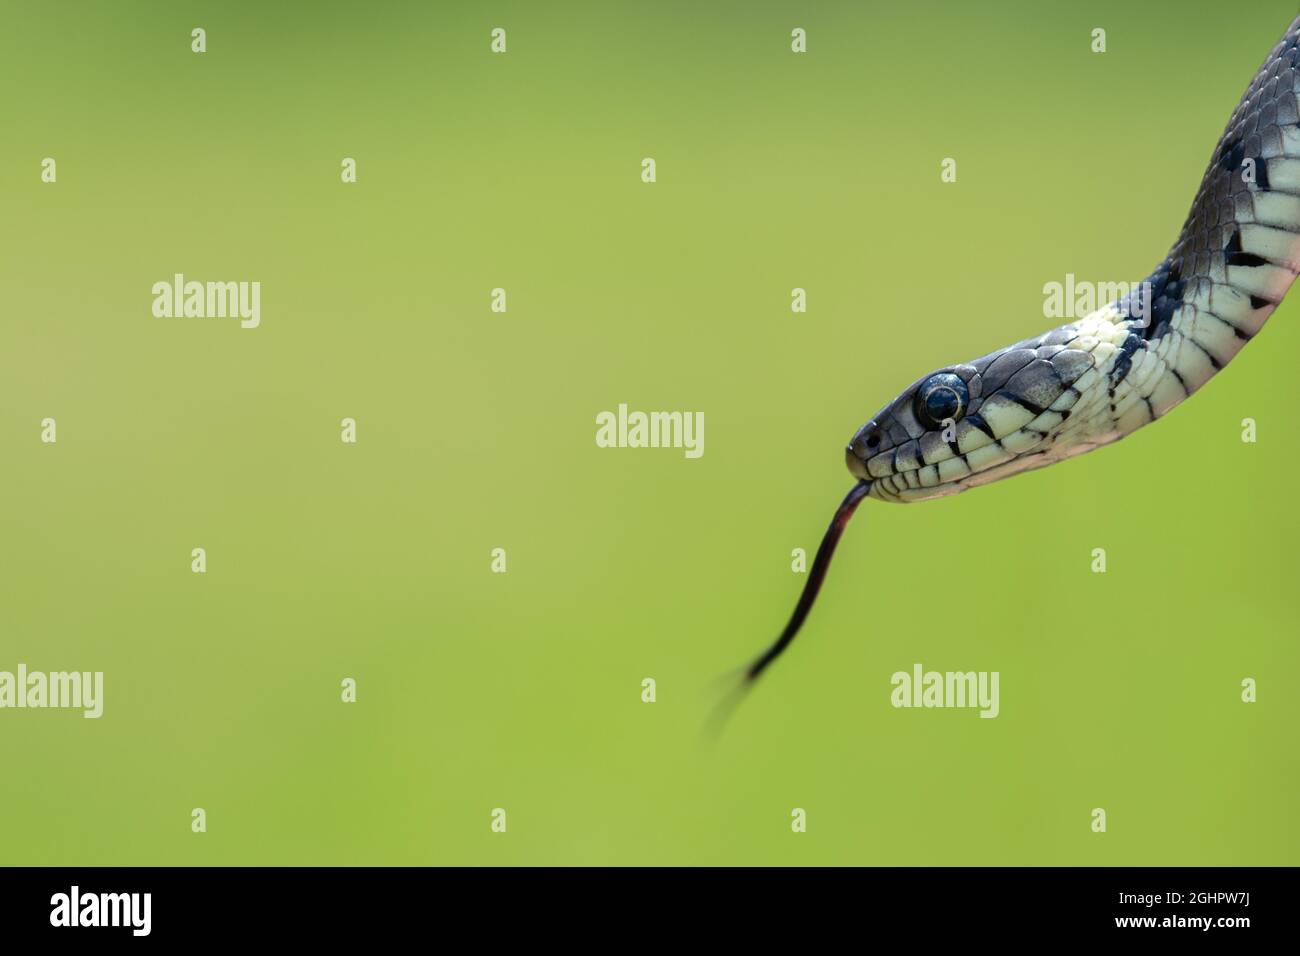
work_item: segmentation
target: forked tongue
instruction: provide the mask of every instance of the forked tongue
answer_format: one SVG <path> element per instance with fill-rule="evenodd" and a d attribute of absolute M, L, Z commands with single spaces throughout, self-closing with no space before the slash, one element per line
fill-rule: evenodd
<path fill-rule="evenodd" d="M 787 625 L 776 641 L 745 670 L 745 683 L 752 683 L 784 650 L 792 641 L 804 623 L 818 595 L 840 538 L 849 521 L 860 503 L 870 490 L 871 481 L 861 480 L 851 489 L 837 509 L 820 544 L 802 593 Z"/>
<path fill-rule="evenodd" d="M 725 720 L 744 693 L 793 640 L 805 621 L 818 595 L 840 538 L 858 506 L 871 490 L 871 480 L 861 480 L 851 489 L 837 509 L 820 544 L 804 588 L 788 623 L 776 641 L 744 670 L 741 682 L 717 707 L 710 722 L 715 734 L 720 732 Z"/>

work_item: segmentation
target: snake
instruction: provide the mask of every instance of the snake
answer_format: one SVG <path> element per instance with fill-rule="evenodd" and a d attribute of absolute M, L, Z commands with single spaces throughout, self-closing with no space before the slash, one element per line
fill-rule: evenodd
<path fill-rule="evenodd" d="M 849 472 L 858 480 L 837 509 L 821 542 L 790 620 L 775 642 L 744 669 L 742 687 L 753 683 L 795 638 L 813 606 L 842 533 L 862 500 L 909 503 L 951 495 L 1062 461 L 1118 441 L 1167 414 L 1222 370 L 1260 331 L 1300 272 L 1300 20 L 1298 16 L 1268 55 L 1239 102 L 1213 152 L 1182 229 L 1168 254 L 1145 280 L 1087 316 L 967 362 L 944 367 L 917 380 L 858 429 L 844 451 Z"/>

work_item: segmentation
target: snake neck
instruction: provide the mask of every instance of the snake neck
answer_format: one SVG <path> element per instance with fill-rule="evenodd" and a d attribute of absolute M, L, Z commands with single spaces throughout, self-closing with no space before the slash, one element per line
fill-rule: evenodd
<path fill-rule="evenodd" d="M 1167 257 L 1145 282 L 1151 298 L 1147 321 L 1119 321 L 1123 334 L 1108 374 L 1124 389 L 1118 396 L 1116 425 L 1122 435 L 1168 411 L 1223 369 L 1262 328 L 1292 286 L 1300 266 L 1300 16 L 1271 51 L 1240 100 L 1216 146 L 1178 238 Z"/>
<path fill-rule="evenodd" d="M 1076 385 L 1083 393 L 1072 422 L 1061 430 L 1088 439 L 1081 451 L 1120 438 L 1167 413 L 1215 376 L 1257 335 L 1294 283 L 1300 266 L 1300 24 L 1298 17 L 1269 55 L 1241 99 L 1215 149 L 1178 238 L 1167 257 L 1140 286 L 1146 303 L 1121 300 L 1066 328 L 1093 351 L 1094 369 Z"/>

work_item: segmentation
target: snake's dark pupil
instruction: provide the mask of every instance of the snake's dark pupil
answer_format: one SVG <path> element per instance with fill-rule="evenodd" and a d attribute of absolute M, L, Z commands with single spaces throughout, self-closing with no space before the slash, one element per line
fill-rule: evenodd
<path fill-rule="evenodd" d="M 932 390 L 926 397 L 926 410 L 933 421 L 940 422 L 950 418 L 955 418 L 960 410 L 961 404 L 959 396 L 950 388 L 941 386 Z"/>
<path fill-rule="evenodd" d="M 966 383 L 958 376 L 949 372 L 940 372 L 926 379 L 916 393 L 914 401 L 914 413 L 919 423 L 929 429 L 942 428 L 944 421 L 960 419 L 968 407 L 969 393 Z"/>

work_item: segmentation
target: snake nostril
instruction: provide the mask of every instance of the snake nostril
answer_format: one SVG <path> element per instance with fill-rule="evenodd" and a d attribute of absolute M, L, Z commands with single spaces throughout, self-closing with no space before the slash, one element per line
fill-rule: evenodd
<path fill-rule="evenodd" d="M 875 450 L 881 444 L 881 434 L 877 431 L 872 431 L 866 436 L 865 440 L 866 448 Z"/>

